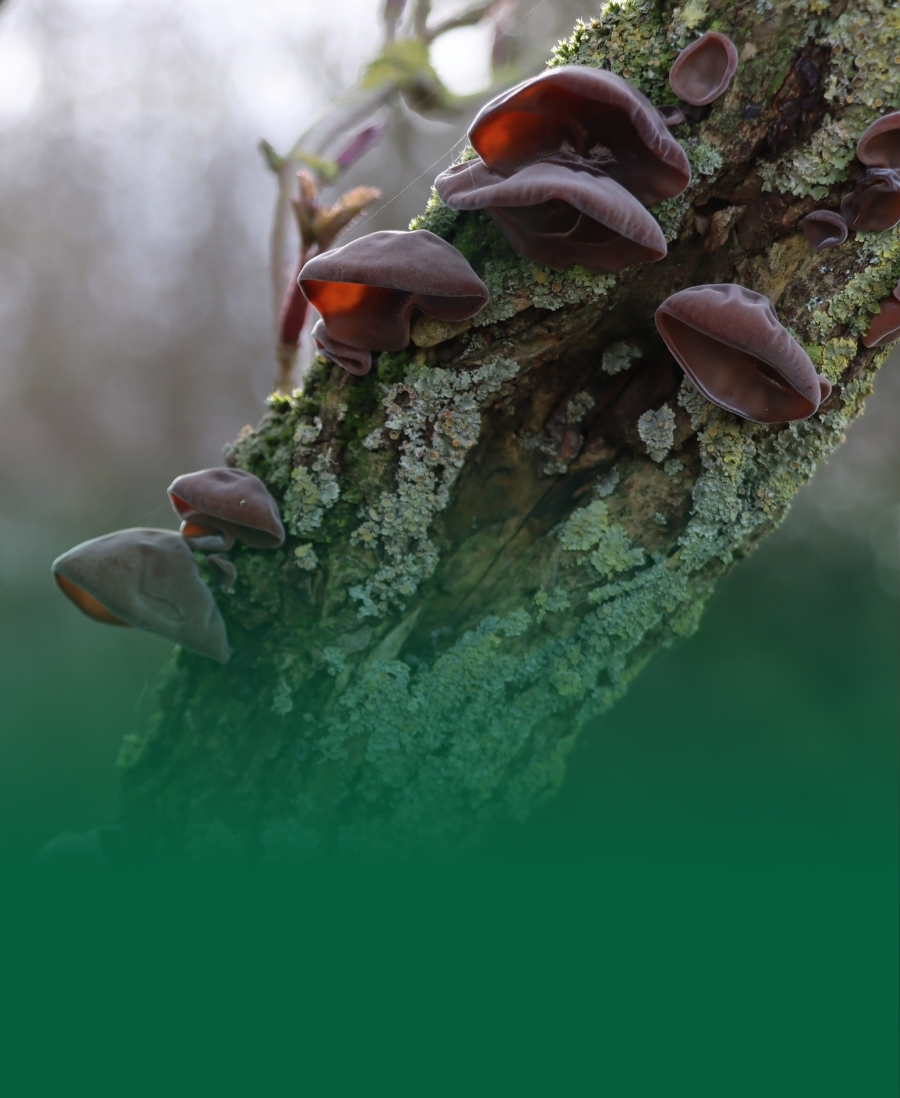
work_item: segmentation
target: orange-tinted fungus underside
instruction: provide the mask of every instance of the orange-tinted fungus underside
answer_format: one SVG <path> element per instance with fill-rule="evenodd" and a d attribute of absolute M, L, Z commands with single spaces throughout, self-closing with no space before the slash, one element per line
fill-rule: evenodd
<path fill-rule="evenodd" d="M 528 160 L 535 154 L 535 150 L 543 148 L 547 152 L 554 151 L 569 127 L 555 118 L 548 118 L 537 113 L 508 111 L 481 123 L 472 134 L 473 145 L 486 164 L 506 166 L 517 159 Z"/>
<path fill-rule="evenodd" d="M 771 366 L 752 354 L 727 345 L 668 314 L 658 318 L 659 329 L 671 339 L 670 345 L 699 389 L 716 404 L 743 417 L 759 422 L 786 422 L 810 416 L 816 407 Z"/>
<path fill-rule="evenodd" d="M 216 536 L 221 533 L 218 529 L 192 522 L 187 521 L 182 524 L 180 532 L 184 538 L 201 538 L 205 537 Z"/>
<path fill-rule="evenodd" d="M 56 573 L 55 578 L 61 590 L 78 608 L 88 616 L 103 623 L 128 627 L 128 623 L 122 620 L 113 614 L 96 598 L 60 574 Z"/>
<path fill-rule="evenodd" d="M 327 323 L 331 317 L 356 310 L 377 288 L 362 284 L 346 282 L 332 282 L 316 280 L 304 280 L 303 287 L 308 298 Z"/>
<path fill-rule="evenodd" d="M 171 493 L 169 493 L 172 504 L 179 516 L 183 516 L 187 513 L 196 509 L 179 497 Z"/>

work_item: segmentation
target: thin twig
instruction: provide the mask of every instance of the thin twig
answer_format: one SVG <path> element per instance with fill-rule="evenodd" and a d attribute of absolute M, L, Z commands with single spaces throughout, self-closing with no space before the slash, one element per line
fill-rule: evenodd
<path fill-rule="evenodd" d="M 433 27 L 426 29 L 423 38 L 426 43 L 431 44 L 439 37 L 446 33 L 455 29 L 476 25 L 489 15 L 496 4 L 498 0 L 488 0 L 488 2 L 471 8 L 453 17 L 447 19 Z"/>

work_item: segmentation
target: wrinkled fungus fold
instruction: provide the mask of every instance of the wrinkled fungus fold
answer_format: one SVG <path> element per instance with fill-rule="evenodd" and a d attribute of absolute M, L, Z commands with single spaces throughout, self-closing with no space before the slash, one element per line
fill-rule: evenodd
<path fill-rule="evenodd" d="M 356 376 L 364 376 L 370 371 L 372 363 L 372 355 L 370 351 L 360 350 L 330 337 L 327 331 L 324 321 L 320 318 L 312 328 L 311 335 L 319 350 L 327 357 L 331 359 L 346 371 Z"/>
<path fill-rule="evenodd" d="M 526 166 L 508 177 L 489 170 L 481 161 L 470 161 L 450 168 L 435 179 L 435 186 L 444 204 L 459 209 L 485 209 L 516 251 L 539 263 L 561 268 L 578 263 L 593 271 L 618 271 L 635 264 L 657 261 L 666 255 L 665 237 L 653 217 L 629 192 L 602 171 L 576 168 L 549 159 Z"/>
<path fill-rule="evenodd" d="M 82 543 L 56 559 L 51 570 L 60 589 L 88 616 L 108 624 L 127 625 L 164 636 L 190 650 L 222 663 L 230 658 L 225 625 L 211 592 L 203 581 L 191 551 L 182 537 L 175 532 L 148 528 L 134 528 L 116 532 Z"/>
<path fill-rule="evenodd" d="M 891 168 L 873 168 L 866 171 L 859 179 L 854 190 L 841 200 L 841 212 L 850 230 L 856 232 L 885 231 L 900 223 L 900 172 Z"/>
<path fill-rule="evenodd" d="M 785 422 L 809 417 L 830 392 L 830 384 L 816 373 L 815 367 L 803 348 L 781 324 L 770 301 L 762 295 L 733 283 L 690 287 L 667 298 L 656 312 L 656 326 L 673 355 L 700 391 L 713 403 L 746 419 L 764 423 Z"/>
<path fill-rule="evenodd" d="M 709 32 L 702 35 L 679 53 L 670 71 L 669 82 L 675 94 L 691 106 L 706 106 L 725 92 L 738 67 L 738 52 L 732 41 L 726 36 L 717 32 Z"/>
<path fill-rule="evenodd" d="M 612 72 L 583 66 L 572 65 L 555 68 L 522 83 L 485 104 L 470 127 L 469 140 L 489 169 L 507 176 L 542 158 L 566 156 L 596 165 L 635 196 L 646 207 L 680 194 L 690 182 L 691 168 L 683 148 L 670 133 L 662 115 L 639 90 Z"/>

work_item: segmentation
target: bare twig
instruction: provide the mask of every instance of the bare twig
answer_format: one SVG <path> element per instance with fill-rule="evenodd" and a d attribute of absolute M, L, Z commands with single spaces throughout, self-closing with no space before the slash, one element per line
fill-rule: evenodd
<path fill-rule="evenodd" d="M 396 37 L 397 28 L 406 6 L 406 0 L 385 0 L 382 13 L 382 19 L 385 30 L 385 41 L 389 43 L 394 41 Z"/>
<path fill-rule="evenodd" d="M 373 87 L 360 82 L 328 107 L 301 135 L 286 155 L 280 155 L 264 141 L 260 147 L 278 183 L 270 237 L 270 274 L 276 332 L 277 391 L 289 391 L 293 384 L 293 369 L 306 317 L 306 305 L 295 284 L 300 267 L 313 254 L 312 241 L 301 231 L 297 257 L 291 256 L 292 218 L 297 167 L 311 168 L 320 182 L 331 182 L 380 138 L 384 127 L 375 119 L 378 114 L 398 102 L 401 95 L 408 99 L 412 91 L 400 80 L 387 79 Z M 399 34 L 429 46 L 442 35 L 456 28 L 477 25 L 503 0 L 488 0 L 428 28 L 432 0 L 417 0 L 403 26 L 409 0 L 383 0 L 382 19 L 386 46 L 395 42 Z M 432 115 L 438 108 L 445 117 L 456 116 L 480 96 L 467 96 L 448 102 L 418 106 L 413 95 L 412 109 L 428 110 Z M 336 216 L 333 236 L 316 241 L 317 250 L 329 248 L 345 226 Z M 331 152 L 336 143 L 355 131 L 359 131 L 337 156 Z M 346 219 L 348 223 L 357 216 L 361 209 Z M 302 231 L 304 218 L 297 214 Z"/>
<path fill-rule="evenodd" d="M 431 28 L 426 29 L 423 38 L 425 42 L 430 44 L 444 34 L 455 29 L 476 25 L 489 15 L 497 4 L 497 0 L 488 0 L 487 3 L 477 5 L 457 15 L 449 18 Z"/>
<path fill-rule="evenodd" d="M 417 0 L 414 11 L 413 22 L 413 31 L 414 37 L 424 41 L 427 31 L 427 22 L 431 9 L 431 0 Z"/>

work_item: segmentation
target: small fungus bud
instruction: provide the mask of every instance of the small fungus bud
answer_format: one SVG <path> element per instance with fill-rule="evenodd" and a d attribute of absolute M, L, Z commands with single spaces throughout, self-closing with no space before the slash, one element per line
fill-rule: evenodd
<path fill-rule="evenodd" d="M 673 104 L 667 104 L 657 108 L 658 111 L 666 126 L 670 128 L 683 124 L 686 120 L 686 116 L 681 108 Z"/>
<path fill-rule="evenodd" d="M 311 259 L 300 272 L 299 283 L 305 295 L 322 316 L 312 334 L 324 352 L 352 373 L 365 374 L 371 365 L 371 351 L 396 351 L 406 347 L 410 339 L 410 319 L 416 309 L 443 321 L 462 321 L 478 313 L 490 297 L 487 288 L 456 248 L 424 229 L 408 232 L 387 231 L 373 233 Z"/>
<path fill-rule="evenodd" d="M 181 534 L 191 548 L 203 551 L 226 552 L 237 539 L 252 548 L 276 548 L 283 543 L 285 535 L 276 503 L 263 482 L 256 476 L 240 469 L 212 468 L 180 476 L 169 486 L 168 493 L 173 507 L 182 520 Z"/>
<path fill-rule="evenodd" d="M 900 171 L 889 168 L 870 168 L 860 177 L 854 190 L 841 200 L 841 212 L 850 230 L 856 232 L 885 231 L 900 223 Z"/>
<path fill-rule="evenodd" d="M 900 111 L 894 111 L 883 116 L 875 121 L 864 131 L 857 144 L 857 157 L 864 164 L 871 167 L 900 169 Z"/>
<path fill-rule="evenodd" d="M 667 254 L 665 238 L 654 218 L 631 193 L 600 169 L 569 165 L 546 159 L 524 167 L 507 177 L 491 171 L 479 160 L 454 165 L 435 179 L 435 186 L 444 204 L 459 209 L 485 209 L 517 252 L 538 263 L 562 268 L 578 263 L 593 271 L 617 272 L 631 265 L 659 260 Z"/>
<path fill-rule="evenodd" d="M 862 338 L 863 345 L 870 348 L 883 346 L 900 338 L 900 281 L 891 294 L 880 302 L 880 310 L 871 320 L 868 328 Z"/>
<path fill-rule="evenodd" d="M 690 164 L 682 147 L 671 135 L 661 114 L 639 90 L 612 72 L 579 65 L 553 68 L 501 94 L 482 108 L 468 131 L 471 143 L 489 169 L 507 176 L 538 160 L 546 158 L 593 163 L 647 206 L 680 194 L 691 180 Z"/>
<path fill-rule="evenodd" d="M 822 381 L 805 351 L 780 323 L 771 302 L 761 294 L 735 284 L 698 285 L 676 293 L 661 304 L 656 313 L 656 326 L 673 355 L 700 391 L 715 404 L 746 419 L 766 423 L 783 422 L 807 418 L 815 412 L 823 397 Z"/>
<path fill-rule="evenodd" d="M 704 106 L 712 102 L 725 92 L 738 66 L 738 51 L 728 37 L 718 32 L 709 32 L 704 34 L 679 53 L 670 71 L 669 82 L 675 94 L 691 106 Z"/>
<path fill-rule="evenodd" d="M 847 224 L 841 215 L 833 211 L 823 210 L 817 210 L 804 218 L 801 226 L 805 236 L 814 252 L 819 252 L 827 248 L 837 247 L 846 241 L 848 234 Z"/>
<path fill-rule="evenodd" d="M 230 654 L 224 622 L 209 589 L 204 583 L 190 549 L 184 539 L 175 532 L 145 528 L 136 528 L 116 532 L 81 544 L 56 559 L 51 568 L 59 588 L 87 615 L 108 624 L 128 625 L 163 636 L 193 651 L 222 663 L 228 662 Z"/>

